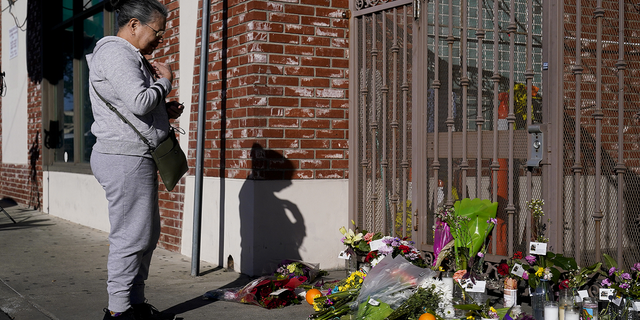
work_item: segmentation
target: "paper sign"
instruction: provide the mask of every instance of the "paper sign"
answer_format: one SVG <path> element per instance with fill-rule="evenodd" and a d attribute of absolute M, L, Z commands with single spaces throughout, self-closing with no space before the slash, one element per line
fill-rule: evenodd
<path fill-rule="evenodd" d="M 513 269 L 512 267 L 511 273 L 519 277 L 523 277 L 525 271 L 521 264 L 514 264 Z"/>
<path fill-rule="evenodd" d="M 622 299 L 621 297 L 617 297 L 613 299 L 613 303 L 617 305 L 618 306 L 620 306 L 621 301 L 622 303 Z"/>
<path fill-rule="evenodd" d="M 575 301 L 579 303 L 581 303 L 582 302 L 584 298 L 589 297 L 588 291 L 586 290 L 581 290 L 576 292 L 579 294 L 576 296 L 575 297 Z"/>
<path fill-rule="evenodd" d="M 380 303 L 376 300 L 373 299 L 369 299 L 368 303 L 371 305 L 376 306 L 378 306 Z"/>
<path fill-rule="evenodd" d="M 485 292 L 486 288 L 486 281 L 478 281 L 474 284 L 471 280 L 467 279 L 465 284 L 463 284 L 463 288 L 464 288 L 466 292 L 476 292 L 481 293 Z"/>
<path fill-rule="evenodd" d="M 589 297 L 588 291 L 586 290 L 579 290 L 581 291 L 577 291 L 579 299 L 581 299 L 577 302 L 582 302 L 583 299 Z"/>
<path fill-rule="evenodd" d="M 541 255 L 546 255 L 547 251 L 547 243 L 535 242 L 531 242 L 530 245 L 530 254 Z"/>
<path fill-rule="evenodd" d="M 18 55 L 18 45 L 19 41 L 18 28 L 17 26 L 12 26 L 14 27 L 9 28 L 9 41 L 10 45 L 9 58 L 10 59 L 16 58 Z"/>
<path fill-rule="evenodd" d="M 376 240 L 374 240 L 369 243 L 369 244 L 371 251 L 375 251 L 380 249 L 381 248 L 386 246 L 387 244 L 380 239 Z"/>
<path fill-rule="evenodd" d="M 276 296 L 286 291 L 288 291 L 288 289 L 287 288 L 284 288 L 280 289 L 269 294 L 272 295 Z"/>
<path fill-rule="evenodd" d="M 614 289 L 602 288 L 600 288 L 599 291 L 599 300 L 604 301 L 608 301 L 610 296 L 613 297 L 614 295 Z"/>
<path fill-rule="evenodd" d="M 350 254 L 345 251 L 341 251 L 338 256 L 339 259 L 343 259 L 348 260 L 350 258 Z"/>
<path fill-rule="evenodd" d="M 640 301 L 634 301 L 633 308 L 634 306 L 634 310 L 640 312 Z"/>

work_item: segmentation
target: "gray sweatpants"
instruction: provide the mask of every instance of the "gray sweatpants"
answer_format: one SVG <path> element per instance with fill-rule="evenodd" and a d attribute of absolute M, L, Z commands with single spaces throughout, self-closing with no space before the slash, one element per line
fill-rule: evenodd
<path fill-rule="evenodd" d="M 91 167 L 94 175 L 105 191 L 108 202 L 109 218 L 111 227 L 109 237 L 110 244 L 107 268 L 108 272 L 107 291 L 109 295 L 109 310 L 116 312 L 124 312 L 133 304 L 145 302 L 144 283 L 148 276 L 150 261 L 160 235 L 160 222 L 158 202 L 158 186 L 156 166 L 152 159 L 135 156 L 104 154 L 93 151 L 91 157 Z"/>

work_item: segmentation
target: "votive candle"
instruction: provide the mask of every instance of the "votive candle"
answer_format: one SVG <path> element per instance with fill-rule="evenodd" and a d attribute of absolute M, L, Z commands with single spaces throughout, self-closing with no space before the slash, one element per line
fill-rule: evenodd
<path fill-rule="evenodd" d="M 545 303 L 544 308 L 544 320 L 558 320 L 559 318 L 559 310 L 557 302 L 549 301 Z M 565 315 L 565 320 L 566 320 L 566 316 Z"/>

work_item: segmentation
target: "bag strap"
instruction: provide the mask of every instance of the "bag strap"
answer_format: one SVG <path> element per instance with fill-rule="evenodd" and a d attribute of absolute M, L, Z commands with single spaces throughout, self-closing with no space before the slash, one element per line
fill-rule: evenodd
<path fill-rule="evenodd" d="M 134 130 L 144 143 L 148 146 L 150 151 L 153 151 L 154 149 L 148 139 L 143 136 L 136 127 L 127 120 L 113 105 L 100 95 L 93 84 L 91 82 L 91 85 L 93 88 L 95 92 L 102 101 L 105 102 L 108 108 L 119 116 L 121 120 L 127 124 Z"/>

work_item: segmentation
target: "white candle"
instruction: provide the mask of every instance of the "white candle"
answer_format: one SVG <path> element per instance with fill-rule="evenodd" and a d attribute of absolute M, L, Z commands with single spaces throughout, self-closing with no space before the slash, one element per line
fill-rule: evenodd
<path fill-rule="evenodd" d="M 579 313 L 574 310 L 575 309 L 569 308 L 565 308 L 565 320 L 579 320 Z"/>
<path fill-rule="evenodd" d="M 558 320 L 559 316 L 558 304 L 554 303 L 546 303 L 544 309 L 544 320 Z M 566 316 L 565 319 L 566 320 Z"/>
<path fill-rule="evenodd" d="M 443 277 L 442 280 L 446 287 L 447 286 L 450 290 L 450 294 L 451 298 L 453 296 L 454 286 L 453 278 L 451 277 Z"/>

